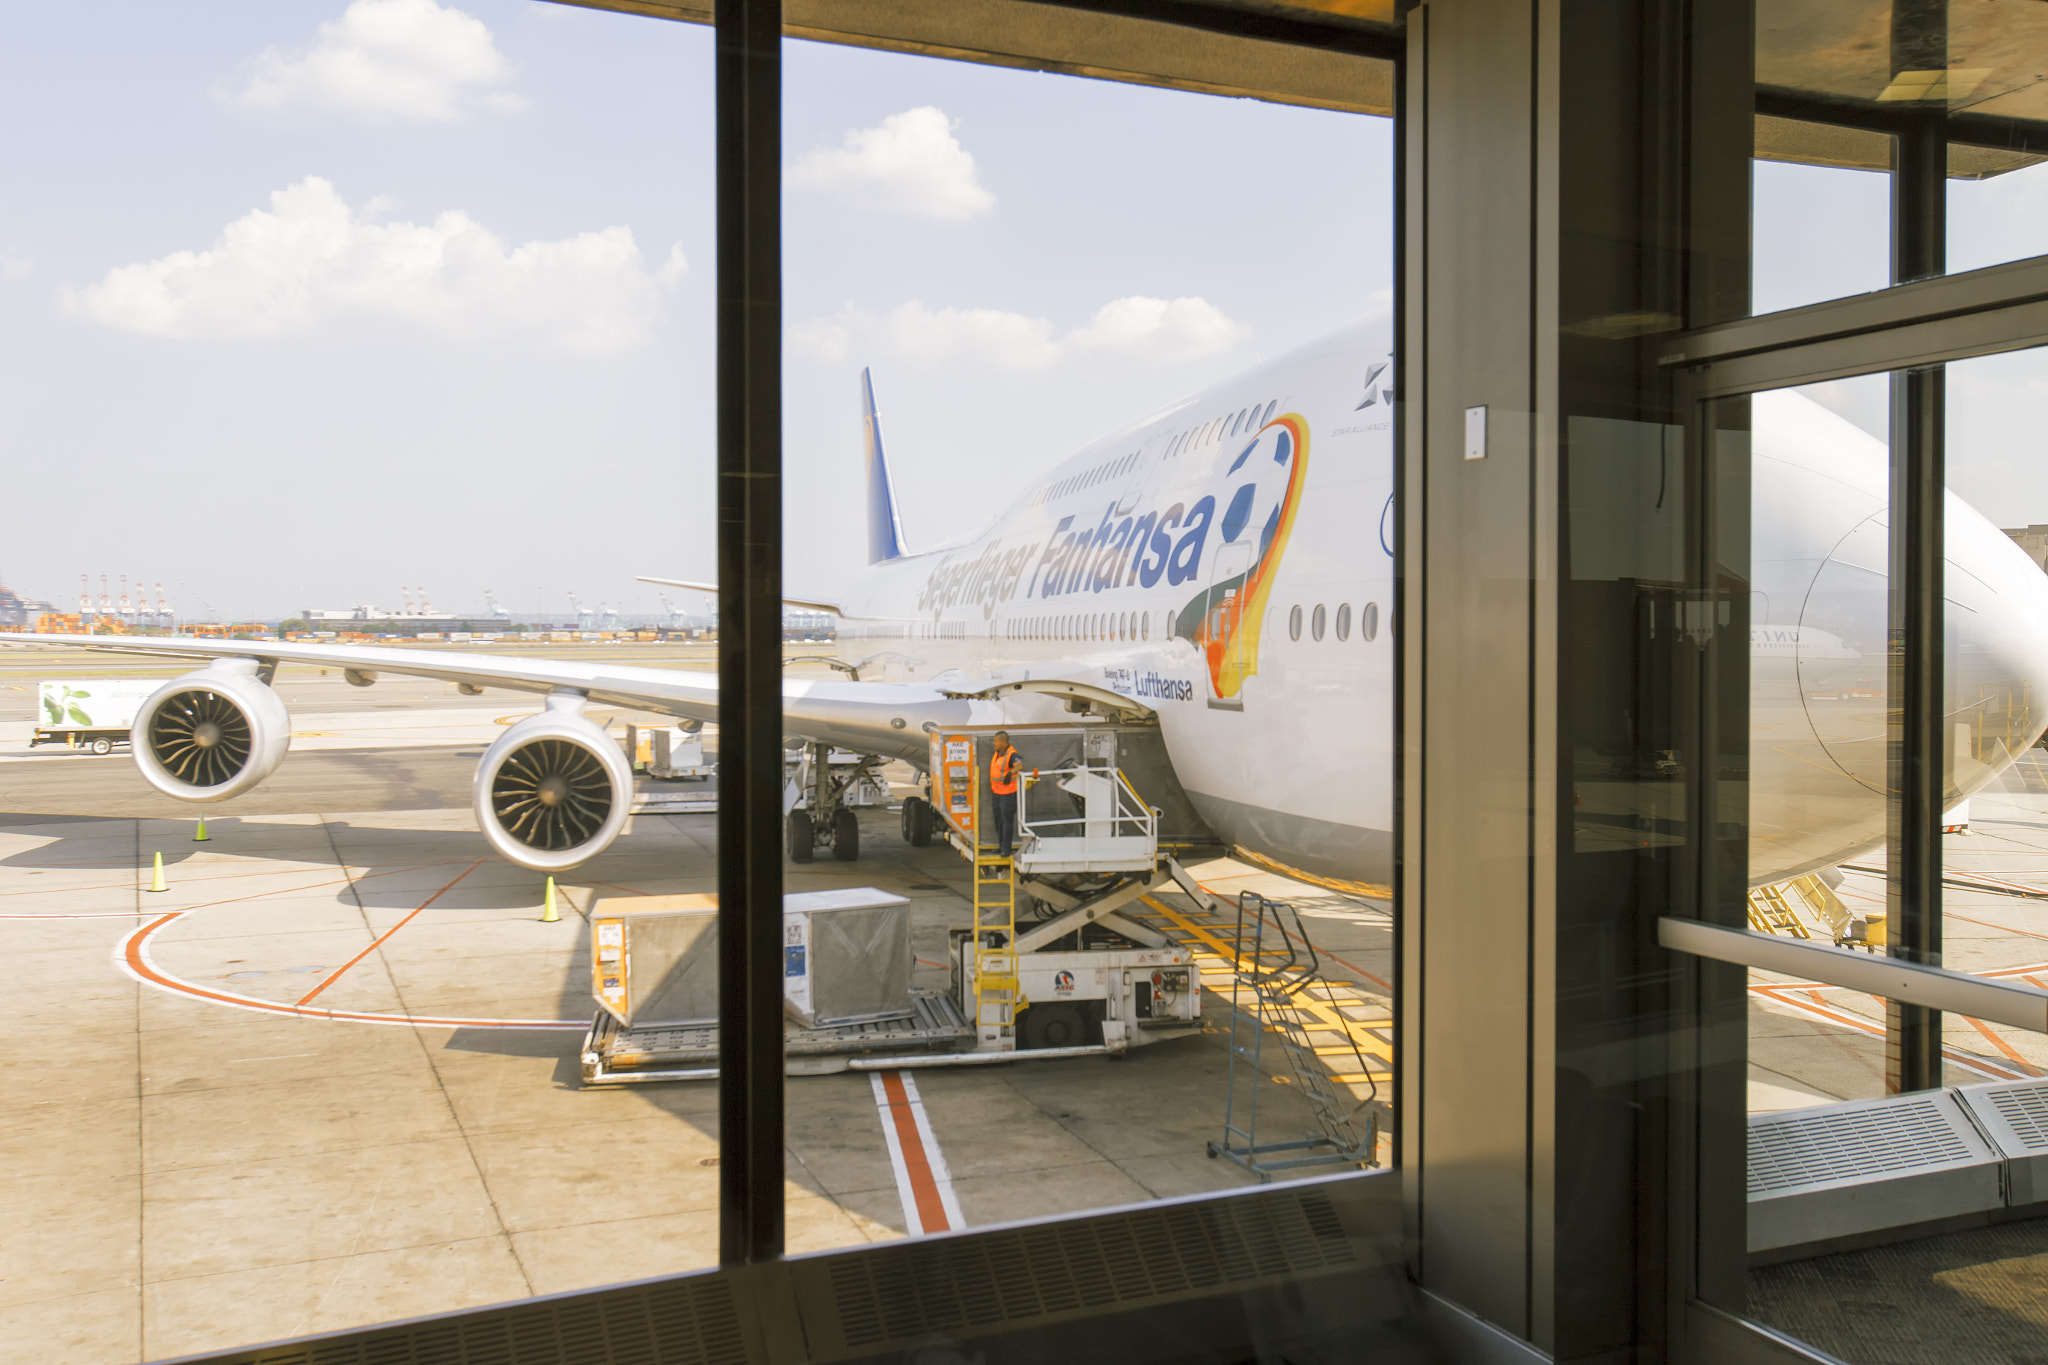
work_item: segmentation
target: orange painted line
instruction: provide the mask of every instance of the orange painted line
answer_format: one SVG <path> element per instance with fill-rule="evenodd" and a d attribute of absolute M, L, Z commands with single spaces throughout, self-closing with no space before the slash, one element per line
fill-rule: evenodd
<path fill-rule="evenodd" d="M 322 980 L 297 1002 L 297 1006 L 305 1006 L 359 962 L 376 950 L 455 885 L 481 865 L 484 859 L 479 858 L 452 879 L 385 933 L 374 940 L 370 945 Z"/>
<path fill-rule="evenodd" d="M 167 975 L 148 961 L 145 951 L 150 934 L 184 915 L 184 911 L 169 911 L 150 924 L 134 930 L 120 947 L 122 963 L 134 978 L 167 991 L 233 1007 L 304 1018 L 348 1022 L 456 1028 L 469 1027 L 524 1029 L 585 1029 L 589 1025 L 583 1020 L 502 1020 L 424 1016 L 311 1009 L 214 990 Z"/>
<path fill-rule="evenodd" d="M 2001 1037 L 1996 1034 L 1983 1022 L 1973 1017 L 1962 1016 L 2002 1053 L 2011 1061 L 2030 1075 L 2037 1076 L 2044 1074 L 2041 1070 L 2026 1061 Z"/>
<path fill-rule="evenodd" d="M 1782 986 L 1766 986 L 1756 989 L 1789 1007 L 1875 1038 L 1884 1038 L 1884 1026 L 1874 1021 L 1826 1007 L 1808 1004 L 1802 1001 L 1787 998 L 1778 992 L 1791 988 Z M 1989 1059 L 1967 1053 L 1944 1044 L 1941 1050 L 1945 1059 L 1996 1079 L 2018 1080 L 2024 1077 L 2004 1072 L 2004 1068 Z"/>
<path fill-rule="evenodd" d="M 950 1230 L 950 1225 L 899 1070 L 879 1072 L 888 1101 L 890 1120 L 894 1126 L 922 1228 L 927 1233 Z"/>
<path fill-rule="evenodd" d="M 2019 937 L 2028 938 L 2039 938 L 2040 935 L 2002 925 L 1979 920 L 1958 914 L 1950 910 L 1943 910 L 1944 917 L 1975 925 L 1979 927 L 1986 927 Z M 2041 888 L 2028 888 L 2037 891 Z"/>
<path fill-rule="evenodd" d="M 427 867 L 438 866 L 453 859 L 440 862 L 363 874 L 353 877 L 347 875 L 318 882 L 207 902 L 181 908 L 179 913 L 260 899 L 368 879 L 372 877 L 395 874 Z M 15 919 L 64 918 L 61 916 L 44 916 L 26 915 L 0 917 Z M 124 916 L 150 912 L 119 912 Z M 139 889 L 131 886 L 127 889 Z"/>

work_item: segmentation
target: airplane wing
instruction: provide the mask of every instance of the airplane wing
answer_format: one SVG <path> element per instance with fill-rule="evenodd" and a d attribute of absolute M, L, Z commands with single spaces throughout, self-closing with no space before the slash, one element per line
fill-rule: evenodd
<path fill-rule="evenodd" d="M 587 696 L 593 702 L 715 723 L 718 718 L 718 679 L 710 672 L 540 658 L 531 659 L 462 651 L 276 641 L 183 639 L 0 633 L 0 644 L 74 648 L 125 654 L 201 659 L 239 659 L 343 668 L 368 681 L 384 673 L 544 695 L 561 689 Z M 948 726 L 967 723 L 992 703 L 963 699 L 929 687 L 819 679 L 784 680 L 784 732 L 817 741 L 921 763 L 928 754 L 925 722 Z"/>
<path fill-rule="evenodd" d="M 636 581 L 675 587 L 716 595 L 719 590 L 716 584 L 699 581 L 647 576 L 638 576 Z M 840 614 L 840 604 L 818 598 L 798 597 L 785 595 L 780 600 L 785 605 L 834 614 Z"/>

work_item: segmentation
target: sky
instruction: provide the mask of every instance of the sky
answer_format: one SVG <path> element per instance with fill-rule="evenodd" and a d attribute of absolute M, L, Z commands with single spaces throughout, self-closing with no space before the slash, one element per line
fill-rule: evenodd
<path fill-rule="evenodd" d="M 1760 162 L 1754 164 L 1753 310 L 1767 312 L 1884 288 L 1889 282 L 1889 178 L 1863 171 Z M 2001 528 L 2048 523 L 2048 431 L 2040 416 L 2048 407 L 2048 352 L 2034 350 L 1953 362 L 1947 368 L 1946 468 L 1950 487 Z M 1983 180 L 1949 180 L 1947 264 L 1950 271 L 1970 270 L 2048 252 L 2048 162 Z M 1802 391 L 1884 440 L 1888 433 L 1889 389 L 1882 377 L 1867 376 L 1805 387 Z"/>
<path fill-rule="evenodd" d="M 161 584 L 181 615 L 237 620 L 368 603 L 391 609 L 419 587 L 438 610 L 480 613 L 487 589 L 520 620 L 570 620 L 569 596 L 643 613 L 662 605 L 634 576 L 713 577 L 713 229 L 710 29 L 521 0 L 212 0 L 205 6 L 55 7 L 0 0 L 10 30 L 0 66 L 0 431 L 20 508 L 0 546 L 0 582 L 71 607 L 83 574 Z M 785 71 L 786 578 L 792 591 L 827 592 L 864 561 L 858 374 L 871 365 L 911 547 L 932 546 L 974 529 L 1058 458 L 1214 380 L 1390 306 L 1391 125 L 1377 119 L 805 43 L 789 43 Z"/>
<path fill-rule="evenodd" d="M 425 598 L 442 611 L 481 614 L 487 590 L 519 620 L 570 620 L 570 596 L 645 614 L 663 605 L 635 576 L 713 577 L 713 257 L 710 29 L 521 0 L 215 0 L 201 6 L 0 3 L 0 419 L 16 508 L 0 547 L 0 582 L 70 606 L 85 575 L 160 584 L 182 616 L 245 619 Z M 1392 125 L 1387 120 L 808 43 L 788 43 L 785 75 L 786 579 L 792 592 L 827 597 L 864 559 L 858 373 L 871 365 L 910 546 L 923 549 L 971 532 L 1057 459 L 1207 384 L 1390 306 Z M 1886 180 L 1865 172 L 1757 163 L 1755 297 L 1759 312 L 1884 286 Z M 2048 358 L 2025 352 L 1951 367 L 1949 466 L 1954 487 L 2005 525 L 2048 522 L 2048 462 L 2039 458 Z M 1982 182 L 1951 182 L 1950 266 L 1960 270 L 2048 250 L 2048 164 Z M 1881 434 L 1882 385 L 1847 383 L 1809 392 Z"/>

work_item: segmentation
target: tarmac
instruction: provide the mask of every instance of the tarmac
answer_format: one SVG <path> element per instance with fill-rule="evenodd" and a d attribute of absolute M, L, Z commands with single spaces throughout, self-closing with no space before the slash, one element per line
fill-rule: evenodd
<path fill-rule="evenodd" d="M 715 814 L 638 815 L 607 853 L 560 881 L 560 922 L 541 921 L 542 878 L 491 857 L 468 812 L 470 773 L 501 718 L 535 708 L 521 697 L 458 698 L 432 683 L 358 689 L 286 670 L 279 680 L 302 736 L 276 775 L 244 799 L 205 809 L 209 841 L 193 842 L 199 809 L 156 796 L 125 756 L 22 749 L 12 729 L 0 738 L 0 933 L 17 1040 L 0 1065 L 9 1102 L 0 1116 L 0 1215 L 31 1234 L 0 1238 L 0 1354 L 54 1364 L 154 1359 L 704 1267 L 716 1261 L 716 1085 L 690 1082 L 585 1089 L 576 1056 L 590 1017 L 587 916 L 595 898 L 714 889 Z M 1208 1032 L 1107 1057 L 789 1079 L 786 1212 L 791 1254 L 1250 1184 L 1252 1176 L 1205 1153 L 1225 1121 L 1230 926 L 1180 895 L 1155 897 L 1143 912 L 1201 954 Z M 1391 930 L 1388 908 L 1221 860 L 1195 870 L 1220 895 L 1248 887 L 1294 901 L 1331 965 L 1315 1036 L 1350 1092 L 1389 1094 Z M 871 885 L 911 898 L 916 954 L 932 969 L 948 928 L 968 922 L 967 865 L 945 847 L 909 848 L 890 809 L 862 812 L 862 859 L 787 867 L 790 891 Z M 1298 1137 L 1308 1109 L 1271 1063 L 1258 1079 L 1265 1131 Z M 0 727 L 27 723 L 33 688 L 0 692 Z M 904 1143 L 921 1147 L 937 1189 L 905 1180 Z M 169 889 L 147 890 L 160 851 Z"/>
<path fill-rule="evenodd" d="M 585 1089 L 576 1056 L 589 1019 L 587 917 L 596 898 L 714 889 L 715 814 L 639 814 L 608 853 L 561 880 L 561 921 L 541 922 L 542 879 L 491 857 L 468 812 L 470 779 L 484 747 L 539 699 L 392 678 L 361 690 L 311 669 L 281 669 L 278 688 L 293 710 L 293 753 L 245 798 L 201 811 L 149 789 L 127 756 L 27 747 L 37 679 L 59 658 L 0 652 L 0 935 L 17 1042 L 0 1063 L 0 1215 L 33 1234 L 0 1238 L 0 1354 L 59 1364 L 153 1359 L 709 1266 L 716 1260 L 716 1092 L 704 1082 Z M 787 1214 L 791 1254 L 1250 1184 L 1250 1175 L 1205 1153 L 1225 1121 L 1232 926 L 1175 894 L 1132 911 L 1196 950 L 1204 978 L 1204 1035 L 1104 1057 L 906 1072 L 893 1092 L 871 1073 L 789 1080 Z M 1947 839 L 1946 964 L 2048 987 L 2048 767 L 2034 751 L 1971 806 L 1970 831 Z M 1251 888 L 1299 906 L 1330 973 L 1310 1013 L 1329 1072 L 1354 1095 L 1391 1094 L 1391 909 L 1222 859 L 1195 871 L 1220 896 Z M 1750 1109 L 1760 1112 L 1884 1093 L 1882 1003 L 1837 987 L 1751 974 Z M 936 971 L 948 928 L 968 922 L 967 866 L 948 850 L 904 845 L 893 810 L 863 811 L 861 860 L 786 867 L 790 891 L 866 884 L 909 897 L 921 973 Z M 2048 1075 L 2048 1037 L 1952 1016 L 1944 1018 L 1950 1083 Z M 1308 1127 L 1307 1109 L 1272 1065 L 1258 1089 L 1268 1130 L 1289 1137 Z M 1882 854 L 1854 861 L 1839 893 L 1857 911 L 1883 907 Z M 65 660 L 65 677 L 177 671 L 177 665 Z M 913 1190 L 896 1160 L 905 1141 L 922 1146 L 940 1188 Z M 707 660 L 636 650 L 625 657 L 700 666 Z M 155 853 L 163 853 L 169 889 L 147 891 Z"/>
<path fill-rule="evenodd" d="M 2048 751 L 2033 749 L 1968 803 L 1969 829 L 1944 838 L 1943 966 L 2048 989 Z M 1885 1095 L 1884 1003 L 1862 993 L 1763 972 L 1751 972 L 1749 1104 L 1752 1113 Z M 2048 1076 L 2048 1035 L 1946 1013 L 1943 1018 L 1946 1084 L 1957 1085 Z M 1846 863 L 1837 893 L 1856 915 L 1887 910 L 1882 849 Z M 1830 941 L 1827 928 L 1811 919 L 1805 925 L 1816 942 Z"/>

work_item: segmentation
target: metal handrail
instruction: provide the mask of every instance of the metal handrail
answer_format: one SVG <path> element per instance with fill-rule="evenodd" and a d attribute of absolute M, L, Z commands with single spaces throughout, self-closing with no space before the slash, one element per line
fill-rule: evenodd
<path fill-rule="evenodd" d="M 1089 773 L 1113 778 L 1118 789 L 1115 806 L 1107 821 L 1111 828 L 1111 837 L 1122 837 L 1117 832 L 1127 825 L 1136 826 L 1130 833 L 1149 838 L 1156 837 L 1159 813 L 1147 805 L 1119 768 L 1084 765 L 1064 768 L 1033 770 L 1023 776 L 1025 788 L 1038 781 L 1070 774 Z M 1043 831 L 1053 827 L 1079 825 L 1085 827 L 1090 818 L 1085 812 L 1079 815 L 1036 819 L 1027 818 L 1026 803 L 1018 801 L 1018 834 L 1040 839 L 1048 837 Z"/>
<path fill-rule="evenodd" d="M 1737 965 L 1778 972 L 1901 1002 L 2038 1032 L 2048 1032 L 2048 991 L 1895 958 L 1868 955 L 1847 949 L 1673 917 L 1658 920 L 1658 942 L 1666 948 Z"/>

